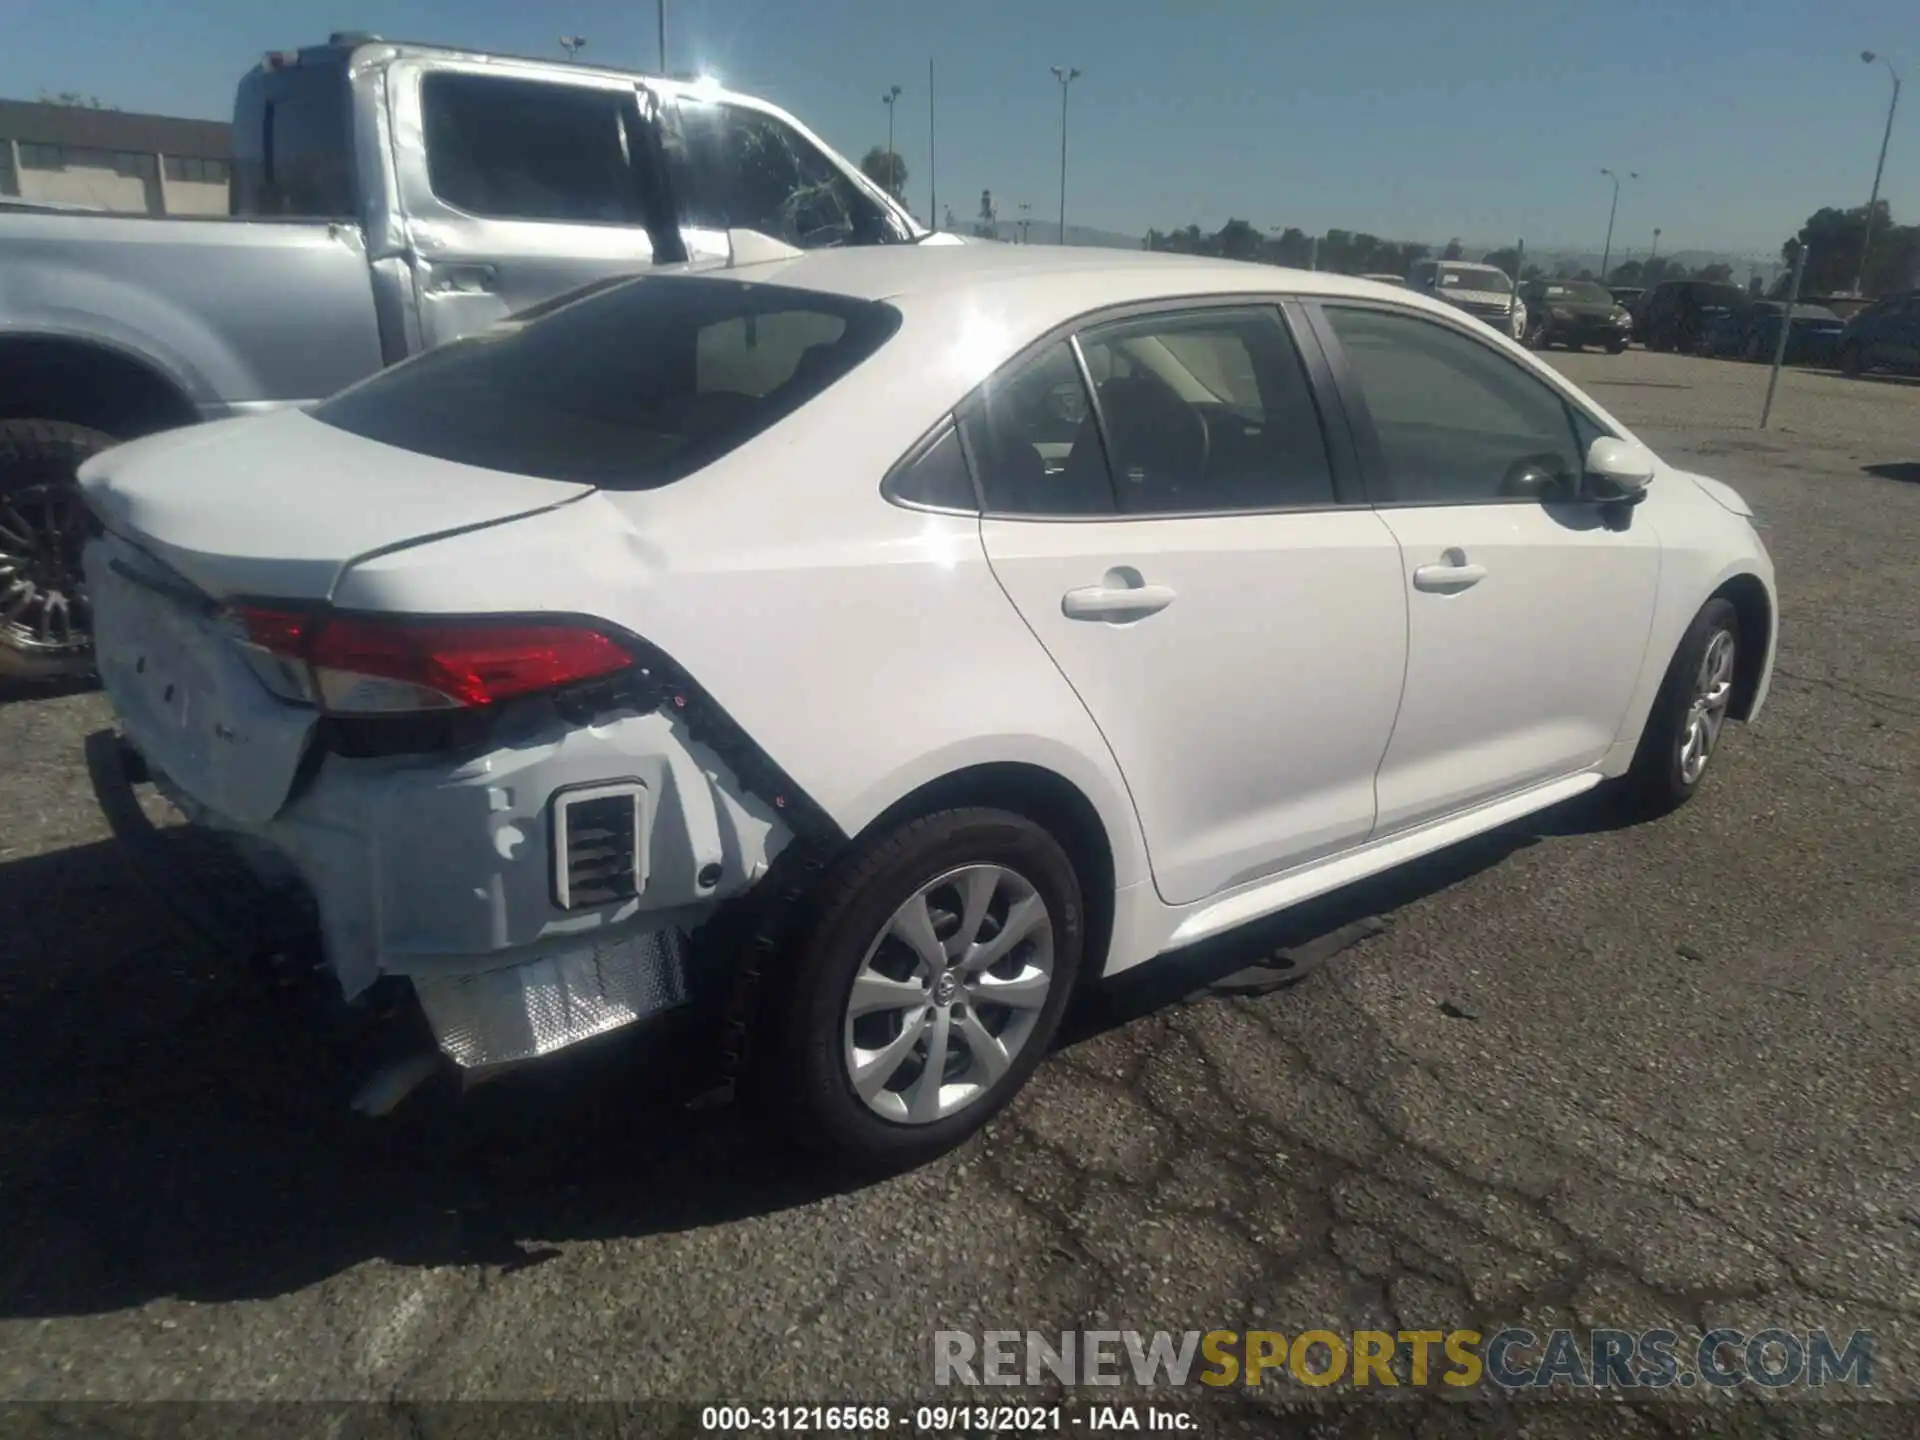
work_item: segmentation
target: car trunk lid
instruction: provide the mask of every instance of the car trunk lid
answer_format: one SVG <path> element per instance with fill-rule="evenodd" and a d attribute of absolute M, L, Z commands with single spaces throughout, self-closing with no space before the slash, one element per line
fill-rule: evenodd
<path fill-rule="evenodd" d="M 115 449 L 83 466 L 80 483 L 105 532 L 87 547 L 85 564 L 94 617 L 96 665 L 130 741 L 185 796 L 241 826 L 262 826 L 284 805 L 318 719 L 317 710 L 275 697 L 257 674 L 227 603 L 243 597 L 318 604 L 330 598 L 343 571 L 357 560 L 545 511 L 592 493 L 591 485 L 510 475 L 407 454 L 291 413 L 197 427 Z"/>
<path fill-rule="evenodd" d="M 84 465 L 80 479 L 87 501 L 104 527 L 140 548 L 210 599 L 253 594 L 291 600 L 325 600 L 347 564 L 372 553 L 532 514 L 592 493 L 588 484 L 526 477 L 457 464 L 380 445 L 292 410 L 271 416 L 220 422 L 156 436 L 105 453 Z"/>

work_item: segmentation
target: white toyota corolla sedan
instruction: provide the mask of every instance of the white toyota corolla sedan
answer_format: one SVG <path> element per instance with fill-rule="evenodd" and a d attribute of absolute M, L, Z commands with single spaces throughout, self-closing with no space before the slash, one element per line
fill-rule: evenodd
<path fill-rule="evenodd" d="M 726 1066 L 762 1077 L 798 1136 L 863 1163 L 908 1164 L 950 1148 L 999 1109 L 1038 1066 L 1074 989 L 1607 783 L 1654 810 L 1696 791 L 1728 719 L 1752 719 L 1767 693 L 1778 621 L 1773 569 L 1748 506 L 1727 485 L 1667 466 L 1578 388 L 1487 327 L 1409 292 L 1331 275 L 1144 253 L 986 246 L 833 251 L 603 285 L 389 370 L 312 409 L 201 426 L 109 451 L 82 473 L 101 531 L 87 551 L 102 676 L 122 726 L 90 746 L 97 789 L 123 837 L 142 841 L 127 787 L 150 781 L 247 860 L 249 874 L 311 903 L 325 960 L 350 998 L 379 983 L 411 992 L 440 1062 L 483 1074 L 671 1010 L 715 1016 Z"/>

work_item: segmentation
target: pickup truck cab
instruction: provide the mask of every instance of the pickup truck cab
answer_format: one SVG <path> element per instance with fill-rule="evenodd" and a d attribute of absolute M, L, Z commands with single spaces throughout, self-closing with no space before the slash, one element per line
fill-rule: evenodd
<path fill-rule="evenodd" d="M 229 218 L 167 219 L 28 212 L 0 214 L 0 675 L 39 677 L 83 672 L 90 666 L 90 622 L 77 560 L 86 516 L 72 478 L 80 462 L 112 444 L 176 425 L 311 403 L 392 364 L 593 282 L 664 264 L 722 265 L 763 236 L 792 247 L 938 242 L 900 204 L 786 112 L 708 81 L 649 77 L 555 61 L 506 57 L 340 34 L 324 45 L 270 54 L 238 86 Z"/>

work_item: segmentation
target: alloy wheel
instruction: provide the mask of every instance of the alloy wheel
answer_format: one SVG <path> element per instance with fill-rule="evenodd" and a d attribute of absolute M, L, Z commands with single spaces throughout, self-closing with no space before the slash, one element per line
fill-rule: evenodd
<path fill-rule="evenodd" d="M 0 493 L 0 643 L 30 655 L 59 655 L 83 649 L 87 643 L 89 607 L 81 561 L 85 537 L 85 509 L 71 484 L 38 484 Z"/>
<path fill-rule="evenodd" d="M 1681 779 L 1691 787 L 1700 780 L 1723 728 L 1732 692 L 1735 669 L 1735 640 L 1730 630 L 1716 630 L 1709 641 L 1696 676 L 1684 722 L 1680 754 Z"/>
<path fill-rule="evenodd" d="M 868 1109 L 888 1120 L 915 1125 L 943 1119 L 982 1100 L 1002 1081 L 1037 1027 L 1054 980 L 1053 922 L 1043 898 L 1027 878 L 1002 865 L 974 863 L 948 872 L 922 886 L 900 905 L 870 944 L 854 977 L 844 1012 L 844 1059 L 848 1080 Z"/>

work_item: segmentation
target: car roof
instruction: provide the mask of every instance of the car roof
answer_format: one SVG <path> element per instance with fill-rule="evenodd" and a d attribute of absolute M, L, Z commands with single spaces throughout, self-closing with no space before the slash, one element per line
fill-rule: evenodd
<path fill-rule="evenodd" d="M 723 273 L 735 278 L 887 303 L 907 310 L 989 298 L 1033 321 L 1052 314 L 1064 319 L 1095 309 L 1165 299 L 1243 294 L 1386 298 L 1451 314 L 1449 308 L 1411 295 L 1406 290 L 1355 277 L 1255 263 L 1157 252 L 1068 246 L 1036 246 L 986 243 L 966 245 L 904 245 L 832 248 L 738 266 Z"/>

